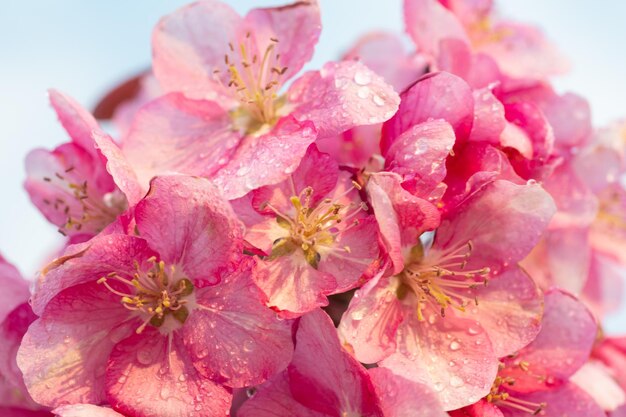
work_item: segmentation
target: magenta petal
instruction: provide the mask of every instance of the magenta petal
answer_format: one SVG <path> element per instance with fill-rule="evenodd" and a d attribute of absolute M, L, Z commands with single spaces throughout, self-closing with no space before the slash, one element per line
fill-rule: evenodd
<path fill-rule="evenodd" d="M 482 399 L 476 403 L 458 410 L 456 410 L 449 412 L 450 417 L 504 417 L 502 411 L 495 405 Z"/>
<path fill-rule="evenodd" d="M 545 410 L 537 415 L 555 416 L 578 417 L 605 417 L 606 413 L 602 409 L 589 395 L 572 383 L 568 383 L 562 387 L 554 390 L 537 392 L 525 394 L 512 394 L 521 400 L 537 404 L 542 403 L 546 404 Z M 531 413 L 503 405 L 500 408 L 505 417 L 528 417 Z"/>
<path fill-rule="evenodd" d="M 269 133 L 259 136 L 246 136 L 237 148 L 230 160 L 213 178 L 215 183 L 229 200 L 238 198 L 257 188 L 278 183 L 287 178 L 289 174 L 295 171 L 310 144 L 315 141 L 317 134 L 312 123 L 307 121 L 300 122 L 289 116 L 281 119 L 278 123 Z"/>
<path fill-rule="evenodd" d="M 98 157 L 91 135 L 93 130 L 99 130 L 100 128 L 93 116 L 73 99 L 55 90 L 51 89 L 48 93 L 50 102 L 57 114 L 61 123 L 73 141 L 94 157 Z"/>
<path fill-rule="evenodd" d="M 401 94 L 401 104 L 395 116 L 383 125 L 381 148 L 384 155 L 400 135 L 415 125 L 435 119 L 442 119 L 450 124 L 454 130 L 458 142 L 466 140 L 470 133 L 474 117 L 474 100 L 471 89 L 467 83 L 457 76 L 445 72 L 426 74 L 412 86 Z"/>
<path fill-rule="evenodd" d="M 159 174 L 178 173 L 209 177 L 227 162 L 232 150 L 240 142 L 240 136 L 232 127 L 232 121 L 227 111 L 215 102 L 187 99 L 181 94 L 171 93 L 147 104 L 138 111 L 122 149 L 128 160 L 135 170 L 142 186 L 146 186 L 151 178 Z"/>
<path fill-rule="evenodd" d="M 487 286 L 476 290 L 478 305 L 474 308 L 469 309 L 472 318 L 479 322 L 489 336 L 495 353 L 499 358 L 516 352 L 532 341 L 540 331 L 543 311 L 543 296 L 531 278 L 518 266 L 505 271 L 489 282 Z"/>
<path fill-rule="evenodd" d="M 595 320 L 586 307 L 574 297 L 559 290 L 553 290 L 545 294 L 545 308 L 541 331 L 532 343 L 523 349 L 514 357 L 505 360 L 510 365 L 503 371 L 504 375 L 515 378 L 515 384 L 508 390 L 520 392 L 531 392 L 561 385 L 583 365 L 589 357 L 591 349 L 596 337 L 597 325 Z M 521 361 L 528 362 L 528 372 L 515 365 Z"/>
<path fill-rule="evenodd" d="M 386 368 L 376 368 L 368 370 L 378 394 L 385 417 L 446 417 L 447 415 L 443 410 L 437 398 L 431 390 L 426 386 L 406 379 L 396 375 Z"/>
<path fill-rule="evenodd" d="M 382 278 L 369 292 L 364 289 L 357 290 L 350 302 L 348 309 L 342 316 L 338 331 L 344 344 L 360 362 L 370 364 L 380 361 L 395 351 L 396 345 L 396 331 L 403 319 L 403 311 L 396 294 L 398 283 L 396 278 Z"/>
<path fill-rule="evenodd" d="M 114 345 L 134 330 L 132 323 L 125 323 L 132 317 L 128 311 L 120 306 L 119 297 L 94 281 L 73 287 L 62 292 L 49 302 L 41 317 L 32 324 L 23 339 L 17 358 L 18 364 L 24 375 L 24 379 L 30 393 L 37 402 L 49 406 L 57 406 L 69 403 L 101 403 L 104 399 L 104 377 L 106 362 Z"/>
<path fill-rule="evenodd" d="M 242 226 L 227 201 L 222 198 L 218 190 L 207 180 L 202 178 L 181 176 L 156 177 L 152 182 L 149 193 L 136 207 L 135 216 L 139 233 L 167 264 L 180 265 L 185 274 L 194 281 L 195 285 L 213 284 L 219 281 L 221 274 L 232 269 L 239 260 L 242 249 Z"/>
<path fill-rule="evenodd" d="M 507 125 L 507 121 L 505 117 L 505 110 L 503 105 L 492 93 L 489 88 L 484 88 L 473 92 L 474 100 L 474 112 L 475 110 L 474 123 L 470 135 L 469 140 L 476 141 L 483 141 L 498 145 L 501 134 Z"/>
<path fill-rule="evenodd" d="M 292 115 L 301 121 L 308 120 L 313 122 L 321 139 L 339 134 L 353 127 L 381 123 L 391 118 L 398 108 L 399 100 L 398 94 L 383 79 L 360 62 L 349 61 L 337 62 L 330 62 L 325 64 L 320 71 L 306 73 L 291 86 L 288 93 L 289 101 L 296 107 Z"/>
<path fill-rule="evenodd" d="M 14 266 L 9 263 L 0 255 L 0 288 L 3 288 L 0 292 L 0 323 L 4 321 L 7 316 L 19 305 L 27 301 L 30 295 L 27 282 L 23 280 L 19 272 Z"/>
<path fill-rule="evenodd" d="M 319 309 L 301 317 L 296 338 L 296 348 L 292 362 L 288 368 L 288 372 L 292 394 L 301 403 L 311 409 L 331 415 L 365 415 L 375 417 L 384 416 L 377 401 L 375 390 L 366 369 L 342 348 L 331 320 L 326 313 Z"/>
<path fill-rule="evenodd" d="M 140 417 L 166 416 L 171 417 L 187 417 L 191 415 L 214 416 L 223 416 L 228 414 L 232 396 L 222 387 L 199 376 L 192 364 L 185 347 L 177 334 L 170 334 L 170 340 L 155 329 L 148 328 L 141 334 L 136 334 L 117 344 L 110 357 L 106 372 L 106 388 L 108 401 L 115 409 L 126 415 Z"/>
<path fill-rule="evenodd" d="M 227 108 L 236 103 L 233 92 L 228 87 L 228 77 L 223 55 L 229 50 L 229 42 L 237 44 L 237 29 L 243 20 L 231 7 L 217 0 L 203 0 L 181 8 L 162 19 L 155 28 L 152 36 L 153 58 L 153 69 L 156 77 L 166 92 L 174 91 L 183 92 L 190 98 L 219 100 Z M 217 69 L 222 70 L 218 76 L 212 72 Z"/>
<path fill-rule="evenodd" d="M 321 31 L 321 23 L 319 6 L 316 0 L 303 1 L 280 7 L 252 9 L 245 17 L 243 24 L 254 36 L 261 53 L 264 53 L 264 46 L 275 43 L 275 52 L 280 55 L 280 66 L 288 68 L 281 79 L 283 83 L 298 73 L 305 63 L 311 59 Z M 276 39 L 277 43 L 271 40 Z"/>
<path fill-rule="evenodd" d="M 274 312 L 264 305 L 264 296 L 251 279 L 249 268 L 226 277 L 219 285 L 205 288 L 198 291 L 196 302 L 198 306 L 187 319 L 183 328 L 183 337 L 193 363 L 201 375 L 232 387 L 241 387 L 259 384 L 285 368 L 291 359 L 293 349 L 292 336 L 292 322 L 285 320 L 279 320 Z"/>
<path fill-rule="evenodd" d="M 124 417 L 124 416 L 109 408 L 90 404 L 74 404 L 72 405 L 66 405 L 55 409 L 52 412 L 59 417 Z"/>
<path fill-rule="evenodd" d="M 290 389 L 288 375 L 284 372 L 259 387 L 253 397 L 245 402 L 237 413 L 237 417 L 331 417 L 327 414 L 318 412 L 310 409 L 301 404 L 293 398 Z"/>

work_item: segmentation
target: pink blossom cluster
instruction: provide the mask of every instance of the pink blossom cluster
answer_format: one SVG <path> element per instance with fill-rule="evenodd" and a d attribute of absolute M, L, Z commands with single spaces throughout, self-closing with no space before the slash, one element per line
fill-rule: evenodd
<path fill-rule="evenodd" d="M 621 303 L 621 276 L 626 268 L 626 123 L 594 131 L 585 98 L 556 92 L 549 79 L 567 69 L 565 61 L 536 28 L 500 19 L 489 0 L 404 0 L 405 31 L 413 46 L 394 33 L 364 35 L 342 59 L 302 73 L 321 32 L 320 9 L 315 0 L 251 11 L 243 17 L 219 0 L 200 0 L 163 17 L 152 32 L 153 66 L 141 79 L 139 91 L 113 106 L 113 138 L 89 112 L 68 96 L 51 89 L 50 102 L 70 139 L 53 150 L 37 149 L 28 154 L 26 189 L 34 205 L 68 239 L 65 248 L 42 269 L 31 293 L 15 268 L 0 257 L 0 415 L 7 416 L 116 417 L 503 417 L 593 417 L 626 415 L 626 338 L 605 337 L 600 322 Z"/>

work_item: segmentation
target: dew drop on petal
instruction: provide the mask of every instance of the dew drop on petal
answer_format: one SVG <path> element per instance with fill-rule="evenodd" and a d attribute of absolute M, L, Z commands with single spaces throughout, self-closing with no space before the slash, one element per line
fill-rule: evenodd
<path fill-rule="evenodd" d="M 449 382 L 452 387 L 456 388 L 460 387 L 464 385 L 464 382 L 460 377 L 456 376 L 452 376 Z"/>
<path fill-rule="evenodd" d="M 457 341 L 452 341 L 449 346 L 450 350 L 455 351 L 459 350 L 461 346 Z"/>
<path fill-rule="evenodd" d="M 371 81 L 371 75 L 366 72 L 361 71 L 357 71 L 354 76 L 354 82 L 358 85 L 364 86 L 369 84 Z"/>

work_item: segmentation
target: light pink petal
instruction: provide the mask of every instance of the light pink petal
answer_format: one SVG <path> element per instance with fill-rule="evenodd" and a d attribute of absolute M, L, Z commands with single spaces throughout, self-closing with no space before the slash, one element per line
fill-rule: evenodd
<path fill-rule="evenodd" d="M 463 78 L 473 89 L 481 89 L 489 87 L 496 83 L 502 82 L 503 77 L 495 61 L 488 55 L 481 53 L 473 53 L 471 46 L 462 40 L 453 38 L 447 38 L 440 41 L 439 46 L 439 54 L 436 67 L 438 70 L 448 72 Z"/>
<path fill-rule="evenodd" d="M 427 386 L 406 379 L 396 375 L 386 368 L 376 368 L 368 370 L 380 400 L 385 417 L 445 417 L 449 416 L 443 410 L 436 396 Z"/>
<path fill-rule="evenodd" d="M 92 130 L 100 130 L 99 125 L 92 115 L 73 99 L 66 95 L 52 89 L 48 91 L 50 103 L 56 112 L 60 122 L 69 135 L 73 142 L 80 146 L 91 155 L 97 158 L 97 153 L 91 136 Z"/>
<path fill-rule="evenodd" d="M 95 282 L 96 277 L 93 282 L 75 286 L 60 293 L 48 303 L 41 317 L 32 324 L 23 339 L 17 358 L 18 364 L 24 375 L 24 379 L 30 393 L 37 402 L 49 406 L 58 406 L 69 403 L 100 403 L 105 399 L 104 390 L 104 377 L 107 360 L 115 344 L 132 333 L 140 323 L 127 322 L 133 318 L 129 311 L 122 307 L 119 302 L 119 297 L 103 286 Z"/>
<path fill-rule="evenodd" d="M 220 167 L 225 165 L 234 149 L 240 141 L 240 136 L 232 127 L 231 116 L 215 101 L 191 100 L 178 93 L 171 93 L 149 103 L 139 110 L 122 148 L 129 162 L 133 167 L 142 186 L 146 187 L 150 179 L 158 174 L 178 173 L 208 177 L 216 172 Z"/>
<path fill-rule="evenodd" d="M 297 119 L 303 121 L 308 120 L 312 121 L 318 132 L 318 138 L 324 138 L 336 135 L 356 126 L 382 123 L 392 117 L 398 108 L 400 100 L 397 93 L 383 79 L 360 62 L 349 61 L 337 62 L 330 62 L 324 65 L 320 71 L 306 73 L 291 86 L 288 93 L 289 100 L 295 107 L 292 115 Z"/>
<path fill-rule="evenodd" d="M 61 291 L 72 286 L 88 282 L 94 282 L 100 278 L 114 272 L 124 276 L 128 276 L 129 271 L 133 271 L 134 260 L 140 262 L 156 255 L 148 246 L 145 240 L 135 237 L 118 234 L 98 235 L 87 243 L 70 246 L 61 257 L 57 258 L 44 268 L 33 295 L 31 299 L 31 303 L 36 314 L 41 315 L 47 303 Z"/>
<path fill-rule="evenodd" d="M 488 334 L 493 346 L 496 356 L 501 357 L 514 353 L 530 343 L 540 331 L 543 311 L 543 296 L 531 278 L 518 266 L 505 271 L 489 282 L 487 286 L 478 288 L 475 293 L 479 305 L 468 308 L 468 317 L 476 320 Z"/>
<path fill-rule="evenodd" d="M 305 63 L 311 59 L 321 31 L 321 22 L 319 6 L 316 0 L 307 0 L 280 7 L 252 9 L 244 18 L 244 27 L 253 34 L 260 52 L 262 55 L 269 44 L 276 43 L 275 52 L 280 55 L 279 64 L 287 69 L 281 78 L 283 83 L 298 73 Z M 279 41 L 275 42 L 271 39 Z"/>
<path fill-rule="evenodd" d="M 618 384 L 614 378 L 612 370 L 600 361 L 596 360 L 590 360 L 581 367 L 569 380 L 582 389 L 588 394 L 606 411 L 613 411 L 626 403 L 626 396 L 624 391 Z"/>
<path fill-rule="evenodd" d="M 515 384 L 509 389 L 519 392 L 531 392 L 561 385 L 585 363 L 589 357 L 591 349 L 596 337 L 597 325 L 594 318 L 585 306 L 574 297 L 559 290 L 553 290 L 545 294 L 545 307 L 541 330 L 533 342 L 513 357 L 505 360 L 508 365 L 503 372 L 505 376 L 515 377 Z M 528 373 L 515 364 L 524 361 L 528 363 Z"/>
<path fill-rule="evenodd" d="M 449 414 L 452 417 L 503 417 L 502 411 L 495 405 L 482 399 L 476 403 L 458 410 L 450 411 Z"/>
<path fill-rule="evenodd" d="M 135 217 L 139 233 L 167 264 L 180 265 L 186 275 L 197 285 L 215 284 L 219 281 L 220 275 L 232 269 L 239 260 L 242 252 L 242 240 L 243 228 L 227 201 L 223 199 L 218 190 L 207 179 L 183 176 L 156 177 L 152 182 L 149 193 L 135 208 Z"/>
<path fill-rule="evenodd" d="M 404 14 L 406 30 L 415 43 L 419 51 L 433 57 L 437 57 L 439 50 L 439 45 L 442 40 L 449 38 L 458 39 L 467 43 L 469 42 L 466 32 L 460 20 L 451 11 L 447 9 L 437 0 L 404 0 Z"/>
<path fill-rule="evenodd" d="M 291 391 L 296 400 L 311 409 L 331 415 L 365 415 L 375 417 L 382 417 L 383 413 L 377 400 L 375 390 L 367 370 L 342 348 L 330 317 L 321 310 L 317 309 L 301 318 L 296 336 L 296 348 L 292 362 L 288 368 Z"/>
<path fill-rule="evenodd" d="M 306 407 L 294 399 L 291 393 L 288 376 L 286 372 L 278 375 L 274 378 L 259 387 L 253 397 L 246 401 L 238 411 L 237 417 L 292 417 L 296 416 L 301 417 L 331 417 L 327 414 L 318 412 Z"/>
<path fill-rule="evenodd" d="M 500 135 L 500 143 L 503 148 L 511 148 L 517 150 L 525 159 L 532 159 L 534 151 L 532 141 L 528 134 L 520 127 L 516 124 L 507 121 Z"/>
<path fill-rule="evenodd" d="M 571 383 L 569 383 L 558 389 L 547 391 L 537 392 L 526 394 L 513 394 L 516 398 L 536 404 L 545 403 L 546 407 L 544 412 L 546 416 L 587 417 L 605 417 L 606 413 L 602 409 L 592 398 L 581 389 Z M 529 412 L 504 406 L 499 407 L 505 417 L 528 417 Z"/>
<path fill-rule="evenodd" d="M 27 281 L 23 280 L 19 272 L 14 266 L 9 263 L 0 255 L 0 287 L 3 291 L 0 291 L 0 323 L 4 321 L 7 316 L 18 306 L 28 300 L 30 294 Z"/>
<path fill-rule="evenodd" d="M 554 131 L 547 118 L 538 105 L 528 102 L 519 102 L 505 103 L 505 114 L 508 121 L 521 129 L 528 137 L 532 145 L 532 153 L 533 157 L 545 158 L 552 153 L 554 146 Z M 507 138 L 508 141 L 518 145 L 523 150 L 524 148 L 520 138 Z"/>
<path fill-rule="evenodd" d="M 403 187 L 417 196 L 422 198 L 427 199 L 443 180 L 446 174 L 446 159 L 450 153 L 455 142 L 455 134 L 451 126 L 443 120 L 436 120 L 420 123 L 412 126 L 398 137 L 389 148 L 385 155 L 386 161 L 385 166 L 386 170 L 398 173 L 403 177 Z"/>
<path fill-rule="evenodd" d="M 607 256 L 598 251 L 593 251 L 591 259 L 588 278 L 582 291 L 581 298 L 599 320 L 600 320 L 608 314 L 618 311 L 622 304 L 622 296 L 625 284 L 623 278 L 624 267 L 621 263 L 609 256 Z"/>
<path fill-rule="evenodd" d="M 224 59 L 225 54 L 229 52 L 229 43 L 238 44 L 238 26 L 242 24 L 242 19 L 232 8 L 218 0 L 204 0 L 183 7 L 171 14 L 162 18 L 155 28 L 152 37 L 153 59 L 153 69 L 156 77 L 166 92 L 181 92 L 191 98 L 218 100 L 226 109 L 235 104 L 234 93 L 228 86 L 228 76 Z M 214 70 L 221 70 L 219 74 L 214 74 Z"/>
<path fill-rule="evenodd" d="M 328 305 L 327 295 L 331 294 L 337 289 L 337 283 L 334 277 L 313 268 L 306 260 L 302 251 L 298 250 L 291 255 L 281 256 L 272 261 L 259 261 L 255 270 L 254 277 L 256 283 L 268 297 L 268 305 L 282 312 L 287 317 L 297 317 L 318 307 Z"/>
<path fill-rule="evenodd" d="M 315 142 L 321 151 L 329 154 L 341 165 L 357 168 L 361 168 L 372 162 L 379 152 L 379 143 L 380 139 L 381 125 L 366 125 L 355 127 L 346 131 L 339 135 L 321 139 Z"/>
<path fill-rule="evenodd" d="M 264 305 L 265 297 L 251 279 L 249 267 L 225 278 L 219 285 L 205 288 L 198 292 L 196 301 L 198 306 L 187 319 L 183 328 L 184 341 L 189 350 L 190 359 L 201 374 L 215 381 L 234 387 L 252 386 L 261 383 L 285 368 L 291 359 L 293 349 L 292 336 L 292 322 L 285 320 L 279 320 L 274 312 Z"/>
<path fill-rule="evenodd" d="M 623 389 L 626 389 L 626 337 L 608 337 L 594 347 L 593 356 L 595 358 L 602 361 L 612 371 L 612 375 L 618 383 Z"/>
<path fill-rule="evenodd" d="M 172 417 L 187 417 L 191 415 L 214 416 L 223 416 L 228 414 L 232 396 L 222 387 L 209 380 L 202 378 L 195 369 L 182 342 L 176 333 L 171 335 L 171 342 L 156 329 L 148 328 L 141 334 L 136 334 L 116 345 L 111 355 L 106 371 L 106 384 L 107 398 L 114 409 L 126 415 L 141 417 L 167 416 Z"/>
<path fill-rule="evenodd" d="M 139 182 L 135 169 L 130 163 L 122 151 L 109 135 L 100 131 L 93 131 L 93 138 L 97 147 L 103 155 L 106 160 L 106 168 L 119 188 L 125 195 L 128 201 L 129 206 L 132 207 L 144 196 L 147 190 L 147 183 L 144 187 Z"/>
<path fill-rule="evenodd" d="M 492 12 L 493 4 L 493 0 L 438 0 L 450 10 L 466 24 L 474 23 L 478 20 L 485 18 Z"/>
<path fill-rule="evenodd" d="M 427 201 L 412 195 L 401 186 L 401 179 L 397 174 L 382 172 L 372 174 L 367 185 L 367 190 L 370 202 L 378 223 L 380 233 L 394 267 L 394 273 L 399 273 L 404 267 L 405 262 L 404 255 L 404 249 L 412 247 L 416 245 L 421 234 L 428 230 L 433 230 L 438 226 L 440 218 L 437 208 Z"/>
<path fill-rule="evenodd" d="M 475 321 L 458 317 L 451 311 L 445 318 L 434 312 L 427 316 L 425 321 L 419 321 L 415 309 L 415 302 L 404 305 L 405 320 L 398 331 L 396 352 L 382 361 L 379 365 L 390 369 L 395 373 L 408 379 L 427 385 L 434 390 L 445 410 L 456 409 L 474 403 L 488 393 L 498 371 L 498 359 L 494 352 L 488 335 Z"/>
<path fill-rule="evenodd" d="M 468 140 L 475 141 L 482 141 L 492 143 L 497 145 L 500 141 L 500 136 L 506 127 L 507 123 L 504 106 L 493 94 L 489 88 L 482 88 L 473 92 L 474 102 L 474 123 Z"/>
<path fill-rule="evenodd" d="M 557 95 L 552 95 L 548 101 L 542 105 L 542 109 L 554 130 L 555 141 L 555 145 L 566 148 L 573 146 L 582 146 L 586 140 L 590 138 L 592 132 L 591 117 L 591 110 L 588 101 L 581 96 L 571 93 L 567 93 L 561 96 Z"/>
<path fill-rule="evenodd" d="M 243 196 L 250 191 L 263 186 L 279 183 L 285 179 L 296 170 L 309 145 L 315 141 L 317 133 L 312 123 L 307 121 L 299 122 L 292 117 L 284 117 L 269 133 L 259 136 L 246 136 L 237 148 L 228 163 L 214 176 L 213 181 L 221 190 L 228 199 L 235 199 Z"/>
<path fill-rule="evenodd" d="M 467 263 L 468 269 L 490 267 L 493 275 L 507 265 L 517 262 L 524 258 L 536 244 L 547 226 L 556 209 L 550 196 L 537 184 L 518 185 L 504 180 L 497 180 L 469 198 L 443 221 L 438 229 L 433 247 L 436 251 L 461 245 L 471 241 L 473 249 Z"/>
<path fill-rule="evenodd" d="M 375 287 L 368 292 L 362 289 L 356 291 L 347 310 L 342 317 L 338 329 L 339 333 L 344 345 L 360 362 L 369 364 L 378 362 L 388 356 L 395 351 L 396 345 L 395 337 L 397 329 L 403 319 L 402 310 L 396 292 L 398 283 L 396 278 L 382 278 Z"/>
<path fill-rule="evenodd" d="M 581 228 L 593 222 L 597 215 L 599 202 L 598 199 L 574 170 L 572 164 L 562 164 L 554 169 L 550 177 L 543 181 L 544 187 L 553 197 L 558 209 L 558 210 L 550 227 L 568 227 Z"/>
<path fill-rule="evenodd" d="M 407 131 L 414 125 L 436 119 L 442 119 L 450 124 L 455 131 L 457 142 L 466 140 L 472 128 L 474 112 L 474 101 L 471 89 L 467 83 L 457 76 L 444 72 L 425 75 L 412 86 L 401 94 L 401 104 L 395 116 L 383 125 L 381 148 L 384 155 L 401 134 Z"/>
<path fill-rule="evenodd" d="M 109 408 L 90 404 L 74 404 L 72 405 L 66 405 L 55 409 L 52 412 L 59 417 L 124 417 L 124 416 Z"/>
<path fill-rule="evenodd" d="M 392 85 L 396 91 L 402 91 L 426 72 L 426 62 L 420 55 L 411 55 L 407 52 L 402 38 L 393 33 L 381 32 L 374 32 L 362 36 L 350 50 L 343 57 L 344 60 L 359 60 L 376 73 L 382 76 L 386 82 Z"/>

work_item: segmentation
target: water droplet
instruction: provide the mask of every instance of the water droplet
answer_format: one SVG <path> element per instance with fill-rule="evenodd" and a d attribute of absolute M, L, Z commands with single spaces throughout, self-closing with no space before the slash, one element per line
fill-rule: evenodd
<path fill-rule="evenodd" d="M 439 382 L 435 382 L 434 384 L 434 388 L 436 392 L 440 392 L 442 391 L 444 387 L 443 383 Z"/>
<path fill-rule="evenodd" d="M 247 165 L 243 165 L 245 166 L 241 166 L 236 172 L 236 175 L 241 177 L 242 176 L 243 176 L 250 172 L 250 167 Z"/>
<path fill-rule="evenodd" d="M 148 365 L 152 363 L 152 356 L 150 352 L 146 350 L 139 350 L 136 355 L 137 361 L 142 364 L 144 365 Z"/>
<path fill-rule="evenodd" d="M 371 77 L 369 73 L 361 71 L 357 71 L 354 76 L 354 82 L 358 85 L 364 86 L 370 83 L 371 81 Z"/>
<path fill-rule="evenodd" d="M 243 345 L 243 349 L 245 352 L 249 352 L 253 350 L 255 342 L 251 339 L 244 341 Z"/>
<path fill-rule="evenodd" d="M 386 103 L 385 102 L 379 95 L 375 94 L 373 94 L 372 99 L 374 103 L 378 106 L 382 106 Z"/>
<path fill-rule="evenodd" d="M 527 181 L 527 185 L 536 185 L 537 183 L 537 181 L 533 179 L 530 179 Z"/>
<path fill-rule="evenodd" d="M 455 351 L 459 350 L 461 346 L 457 341 L 452 341 L 449 346 L 450 350 Z"/>
<path fill-rule="evenodd" d="M 369 97 L 369 95 L 370 91 L 368 87 L 361 87 L 357 92 L 358 97 L 365 99 Z"/>
<path fill-rule="evenodd" d="M 460 387 L 464 385 L 464 382 L 460 377 L 456 376 L 452 376 L 449 382 L 451 386 L 456 388 Z"/>
<path fill-rule="evenodd" d="M 169 387 L 165 386 L 163 386 L 160 391 L 160 395 L 163 400 L 167 400 L 169 398 L 170 394 L 170 392 Z"/>

